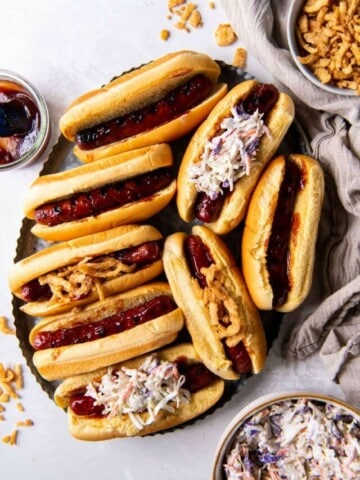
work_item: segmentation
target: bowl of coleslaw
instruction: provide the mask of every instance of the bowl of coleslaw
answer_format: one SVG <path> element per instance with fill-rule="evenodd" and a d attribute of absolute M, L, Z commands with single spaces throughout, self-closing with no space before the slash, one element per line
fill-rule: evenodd
<path fill-rule="evenodd" d="M 212 480 L 271 480 L 291 479 L 354 480 L 360 478 L 360 411 L 341 400 L 329 396 L 306 392 L 295 392 L 266 395 L 249 404 L 236 415 L 224 432 L 217 447 L 212 470 Z"/>

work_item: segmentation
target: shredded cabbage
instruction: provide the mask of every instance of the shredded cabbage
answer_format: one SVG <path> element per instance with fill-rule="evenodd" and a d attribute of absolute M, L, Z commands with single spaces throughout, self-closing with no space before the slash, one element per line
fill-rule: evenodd
<path fill-rule="evenodd" d="M 148 356 L 139 368 L 135 369 L 122 368 L 114 371 L 111 366 L 99 382 L 93 382 L 88 385 L 85 395 L 92 397 L 95 405 L 103 406 L 103 414 L 112 417 L 117 415 L 128 414 L 136 428 L 140 430 L 146 425 L 152 424 L 161 410 L 173 413 L 181 404 L 190 402 L 190 392 L 182 387 L 185 381 L 185 376 L 180 374 L 176 364 L 166 361 L 161 361 L 153 356 Z M 147 411 L 146 419 L 139 414 Z"/>
<path fill-rule="evenodd" d="M 235 182 L 243 176 L 250 174 L 252 164 L 256 159 L 257 150 L 260 139 L 264 133 L 271 136 L 263 120 L 263 115 L 256 111 L 252 114 L 246 113 L 241 106 L 236 106 L 231 109 L 232 116 L 224 119 L 220 125 L 221 132 L 205 144 L 204 150 L 199 161 L 191 166 L 188 171 L 190 182 L 194 183 L 198 192 L 204 192 L 213 199 L 220 194 L 223 194 L 223 189 L 233 190 Z"/>
<path fill-rule="evenodd" d="M 251 417 L 241 425 L 230 451 L 227 455 L 224 470 L 228 480 L 275 479 L 303 480 L 307 479 L 338 480 L 354 480 L 360 478 L 360 424 L 354 416 L 350 415 L 344 410 L 329 403 L 301 399 L 297 401 L 286 401 L 275 404 Z"/>

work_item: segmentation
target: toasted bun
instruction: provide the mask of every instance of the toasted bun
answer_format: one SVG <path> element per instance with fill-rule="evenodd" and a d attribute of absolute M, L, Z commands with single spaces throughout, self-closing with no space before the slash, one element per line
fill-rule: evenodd
<path fill-rule="evenodd" d="M 36 209 L 42 205 L 67 198 L 76 193 L 86 192 L 116 182 L 120 182 L 139 175 L 172 165 L 173 159 L 171 149 L 166 143 L 152 146 L 110 157 L 89 165 L 85 165 L 61 172 L 38 177 L 28 190 L 24 205 L 24 213 L 29 219 L 34 219 Z M 166 206 L 175 195 L 176 181 L 174 180 L 167 187 L 152 195 L 151 200 L 145 199 L 133 202 L 120 207 L 109 210 L 99 214 L 53 226 L 36 224 L 30 231 L 36 236 L 49 241 L 64 241 L 102 231 L 120 225 L 142 221 L 154 215 Z"/>
<path fill-rule="evenodd" d="M 128 415 L 116 416 L 112 418 L 105 417 L 101 418 L 83 417 L 76 415 L 72 410 L 68 408 L 69 428 L 71 434 L 77 439 L 93 441 L 104 440 L 119 437 L 143 436 L 171 428 L 186 422 L 202 414 L 216 404 L 223 394 L 224 388 L 224 380 L 218 379 L 208 387 L 191 394 L 191 401 L 187 404 L 183 404 L 173 413 L 161 411 L 154 422 L 146 426 L 141 430 L 137 429 L 131 421 Z M 92 373 L 66 379 L 55 391 L 55 400 L 58 406 L 67 409 L 72 392 L 80 391 L 90 382 L 98 380 L 106 373 L 106 368 Z M 174 361 L 180 357 L 186 357 L 190 362 L 199 360 L 192 344 L 181 344 L 156 352 L 156 356 L 163 360 Z M 119 365 L 117 367 L 125 366 L 129 368 L 137 368 L 146 358 L 142 356 Z"/>
<path fill-rule="evenodd" d="M 70 141 L 74 141 L 76 133 L 81 130 L 98 124 L 113 118 L 130 112 L 154 101 L 158 100 L 180 84 L 185 82 L 197 73 L 204 73 L 215 84 L 220 74 L 220 66 L 207 55 L 190 51 L 180 51 L 168 54 L 148 64 L 121 76 L 101 88 L 88 92 L 77 99 L 71 104 L 60 120 L 60 128 L 63 135 Z"/>
<path fill-rule="evenodd" d="M 293 215 L 292 228 L 290 239 L 288 263 L 289 278 L 291 287 L 285 304 L 274 309 L 283 312 L 288 312 L 293 310 L 302 303 L 308 294 L 311 286 L 313 271 L 317 233 L 324 193 L 324 182 L 322 170 L 318 162 L 309 156 L 297 154 L 278 156 L 271 162 L 261 177 L 252 197 L 246 219 L 242 243 L 242 263 L 244 276 L 252 299 L 259 309 L 266 310 L 273 310 L 273 293 L 270 283 L 266 263 L 267 247 L 270 236 L 281 183 L 284 177 L 286 157 L 297 164 L 302 174 L 303 184 L 296 197 Z"/>
<path fill-rule="evenodd" d="M 219 84 L 214 87 L 213 92 L 209 97 L 197 106 L 176 118 L 164 124 L 147 131 L 113 143 L 88 150 L 82 150 L 77 146 L 74 147 L 73 152 L 76 157 L 81 161 L 85 163 L 91 162 L 117 154 L 157 143 L 174 141 L 192 131 L 198 125 L 202 122 L 214 107 L 227 92 L 227 88 L 226 84 Z"/>
<path fill-rule="evenodd" d="M 13 265 L 9 272 L 9 286 L 14 295 L 21 299 L 21 290 L 22 286 L 40 276 L 65 266 L 74 264 L 84 258 L 98 256 L 135 246 L 148 241 L 160 240 L 163 235 L 155 228 L 148 225 L 125 225 L 116 228 L 47 247 L 21 260 Z M 162 260 L 158 260 L 132 273 L 127 273 L 114 278 L 110 278 L 102 284 L 102 294 L 106 297 L 128 290 L 144 283 L 159 275 L 163 271 Z M 99 291 L 94 288 L 88 297 L 64 303 L 45 301 L 30 302 L 21 307 L 24 312 L 33 316 L 42 316 L 55 315 L 93 302 L 99 299 Z"/>
<path fill-rule="evenodd" d="M 178 333 L 183 327 L 183 316 L 182 311 L 178 308 L 169 313 L 125 331 L 88 342 L 36 351 L 33 356 L 33 362 L 42 377 L 50 381 L 56 380 L 91 371 L 129 359 L 159 348 L 170 343 L 176 339 Z M 119 294 L 93 304 L 86 308 L 82 312 L 49 318 L 40 322 L 31 330 L 29 340 L 33 346 L 34 338 L 40 332 L 71 328 L 75 325 L 85 325 L 90 322 L 99 321 L 123 311 L 139 306 L 157 296 L 164 295 L 171 297 L 171 292 L 167 283 L 157 282 L 138 287 L 125 293 Z"/>
<path fill-rule="evenodd" d="M 242 177 L 235 183 L 234 190 L 226 196 L 219 216 L 217 220 L 206 225 L 218 234 L 226 234 L 235 228 L 244 218 L 250 197 L 261 173 L 278 148 L 294 118 L 294 104 L 289 96 L 280 92 L 278 100 L 266 119 L 266 124 L 271 134 L 271 138 L 264 134 L 260 141 L 256 158 L 256 163 L 252 163 L 250 175 Z M 241 83 L 232 89 L 216 106 L 204 122 L 199 127 L 192 138 L 186 150 L 179 170 L 178 179 L 177 206 L 180 217 L 187 222 L 194 221 L 194 208 L 198 193 L 194 184 L 189 181 L 189 168 L 195 163 L 199 161 L 207 141 L 214 137 L 223 118 L 231 116 L 230 110 L 236 104 L 243 100 L 261 84 L 255 80 L 250 80 Z"/>
<path fill-rule="evenodd" d="M 187 234 L 180 232 L 170 235 L 165 242 L 163 259 L 165 272 L 175 300 L 184 313 L 186 325 L 191 336 L 194 346 L 200 357 L 209 370 L 222 378 L 231 380 L 239 378 L 239 373 L 234 370 L 231 361 L 227 358 L 222 341 L 230 337 L 237 338 L 237 342 L 242 341 L 251 359 L 253 373 L 258 373 L 263 367 L 266 357 L 266 341 L 260 317 L 250 298 L 240 272 L 232 256 L 224 243 L 216 234 L 206 227 L 202 226 L 193 226 L 192 235 L 198 235 L 209 250 L 217 268 L 216 278 L 226 290 L 228 295 L 236 304 L 236 311 L 231 313 L 231 323 L 228 327 L 231 334 L 224 333 L 220 326 L 212 321 L 210 313 L 211 305 L 206 303 L 204 291 L 192 275 L 185 256 L 184 244 Z M 212 289 L 214 284 L 209 283 L 207 289 Z M 222 331 L 221 336 L 218 331 Z"/>
<path fill-rule="evenodd" d="M 171 141 L 187 133 L 197 126 L 207 115 L 220 98 L 224 96 L 228 87 L 224 84 L 217 85 L 217 81 L 221 71 L 219 65 L 206 54 L 190 51 L 180 51 L 168 54 L 148 64 L 121 76 L 101 88 L 89 92 L 75 100 L 64 114 L 60 120 L 60 129 L 64 136 L 74 142 L 76 133 L 82 130 L 136 110 L 157 101 L 165 96 L 172 90 L 186 82 L 195 75 L 202 73 L 210 79 L 214 87 L 211 95 L 198 106 L 164 125 L 155 128 L 150 131 L 116 142 L 110 145 L 85 151 L 75 146 L 74 153 L 81 161 L 88 162 L 114 154 L 139 148 L 151 144 Z"/>

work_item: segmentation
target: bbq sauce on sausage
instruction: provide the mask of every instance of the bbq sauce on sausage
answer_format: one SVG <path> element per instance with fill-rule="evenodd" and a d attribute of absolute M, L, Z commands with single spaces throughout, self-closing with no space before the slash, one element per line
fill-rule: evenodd
<path fill-rule="evenodd" d="M 40 331 L 34 338 L 33 345 L 36 350 L 39 350 L 83 343 L 99 339 L 131 329 L 139 325 L 166 314 L 174 310 L 176 306 L 172 299 L 165 295 L 160 295 L 142 304 L 124 311 L 122 311 L 98 321 L 92 321 L 75 325 L 68 328 L 63 328 L 53 331 Z"/>
<path fill-rule="evenodd" d="M 273 220 L 271 233 L 267 249 L 266 263 L 269 274 L 269 279 L 273 294 L 273 307 L 278 307 L 286 303 L 291 286 L 291 281 L 289 277 L 289 244 L 294 218 L 293 213 L 296 196 L 299 191 L 303 188 L 304 179 L 301 170 L 296 163 L 285 157 L 285 174 L 279 192 L 278 200 Z"/>
<path fill-rule="evenodd" d="M 257 109 L 265 118 L 274 106 L 277 101 L 279 96 L 279 92 L 276 87 L 271 84 L 261 84 L 258 88 L 249 94 L 247 98 L 238 105 L 245 113 L 252 115 Z M 206 223 L 210 223 L 214 221 L 218 218 L 222 208 L 225 195 L 229 192 L 228 188 L 224 188 L 223 194 L 219 194 L 214 198 L 212 198 L 204 192 L 200 192 L 197 197 L 194 208 L 195 217 L 199 220 Z"/>
<path fill-rule="evenodd" d="M 87 192 L 78 193 L 69 198 L 43 205 L 37 208 L 35 212 L 35 219 L 37 223 L 49 226 L 54 226 L 92 216 L 95 216 L 107 211 L 120 207 L 126 204 L 149 198 L 161 190 L 167 187 L 173 180 L 173 176 L 170 169 L 163 168 L 120 182 L 113 183 Z"/>
<path fill-rule="evenodd" d="M 136 265 L 137 269 L 152 263 L 161 258 L 162 250 L 160 241 L 149 241 L 139 245 L 125 249 L 117 251 L 112 254 L 123 263 L 127 265 Z M 41 285 L 38 279 L 35 279 L 22 286 L 21 293 L 22 299 L 27 302 L 44 301 L 50 299 L 52 295 L 51 290 L 48 284 Z"/>
<path fill-rule="evenodd" d="M 93 127 L 82 130 L 76 134 L 76 144 L 83 150 L 87 150 L 125 139 L 164 124 L 174 119 L 199 104 L 208 97 L 213 87 L 212 81 L 202 74 L 198 74 L 184 84 L 174 89 L 164 97 L 158 101 L 135 111 L 105 122 Z"/>
<path fill-rule="evenodd" d="M 185 240 L 184 246 L 185 250 L 185 255 L 187 259 L 192 276 L 198 280 L 200 287 L 204 289 L 208 286 L 205 275 L 201 271 L 202 268 L 207 268 L 212 265 L 214 261 L 208 248 L 198 235 L 189 235 Z M 223 343 L 226 355 L 231 361 L 235 371 L 241 374 L 249 373 L 252 368 L 251 359 L 242 341 L 232 347 L 228 347 L 224 341 Z"/>
<path fill-rule="evenodd" d="M 173 362 L 178 366 L 179 373 L 185 376 L 185 382 L 182 388 L 189 390 L 192 394 L 203 389 L 212 384 L 217 378 L 214 374 L 207 369 L 202 363 L 198 362 L 192 363 L 188 363 L 186 357 L 180 357 Z M 102 413 L 103 409 L 103 406 L 94 404 L 95 400 L 91 397 L 85 395 L 85 392 L 79 392 L 72 395 L 70 399 L 69 406 L 74 413 L 79 416 L 100 417 L 107 416 Z"/>

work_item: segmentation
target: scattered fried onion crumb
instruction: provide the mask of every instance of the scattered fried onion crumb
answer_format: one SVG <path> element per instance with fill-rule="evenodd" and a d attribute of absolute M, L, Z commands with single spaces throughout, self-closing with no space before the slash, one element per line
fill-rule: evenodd
<path fill-rule="evenodd" d="M 161 40 L 166 41 L 169 37 L 170 35 L 170 31 L 166 29 L 162 29 L 160 33 L 160 36 Z"/>
<path fill-rule="evenodd" d="M 0 363 L 0 412 L 4 413 L 6 409 L 5 404 L 9 403 L 13 398 L 15 401 L 15 406 L 20 413 L 25 411 L 23 404 L 19 401 L 20 391 L 24 387 L 22 365 L 16 364 L 12 367 L 7 367 L 2 363 Z M 16 428 L 9 435 L 5 435 L 2 439 L 3 444 L 15 445 L 17 442 L 17 438 L 18 432 L 17 428 L 22 427 L 28 427 L 33 425 L 33 421 L 29 418 L 24 420 L 20 420 L 16 422 Z M 4 422 L 6 421 L 5 416 L 1 414 L 0 417 L 0 421 Z"/>
<path fill-rule="evenodd" d="M 33 421 L 31 419 L 27 419 L 23 421 L 20 421 L 16 422 L 16 427 L 26 427 L 33 426 Z"/>
<path fill-rule="evenodd" d="M 186 0 L 168 0 L 168 7 L 169 11 L 171 11 L 175 8 L 182 4 L 186 3 Z"/>
<path fill-rule="evenodd" d="M 0 333 L 7 334 L 15 334 L 15 330 L 10 328 L 8 325 L 8 321 L 5 316 L 0 316 Z"/>
<path fill-rule="evenodd" d="M 359 0 L 342 0 L 338 1 L 326 0 L 306 0 L 300 12 L 296 26 L 296 34 L 299 46 L 302 51 L 299 61 L 308 67 L 322 83 L 355 90 L 360 96 L 360 23 Z"/>
<path fill-rule="evenodd" d="M 7 435 L 2 438 L 3 443 L 10 444 L 10 445 L 14 445 L 16 444 L 18 431 L 16 429 L 12 431 L 10 435 Z"/>
<path fill-rule="evenodd" d="M 192 2 L 187 2 L 187 0 L 168 0 L 168 11 L 167 20 L 174 20 L 173 27 L 180 31 L 184 31 L 188 33 L 193 29 L 201 28 L 203 25 L 202 17 L 197 5 Z M 165 41 L 170 37 L 170 31 L 162 29 L 160 33 L 160 38 Z M 164 33 L 168 31 L 168 34 Z"/>
<path fill-rule="evenodd" d="M 245 48 L 241 47 L 240 47 L 235 50 L 232 62 L 233 66 L 234 66 L 241 69 L 245 68 L 247 59 L 247 52 Z"/>
<path fill-rule="evenodd" d="M 237 40 L 237 36 L 230 24 L 219 24 L 216 29 L 215 32 L 215 38 L 217 45 L 222 47 L 225 46 L 231 45 L 233 43 Z"/>

